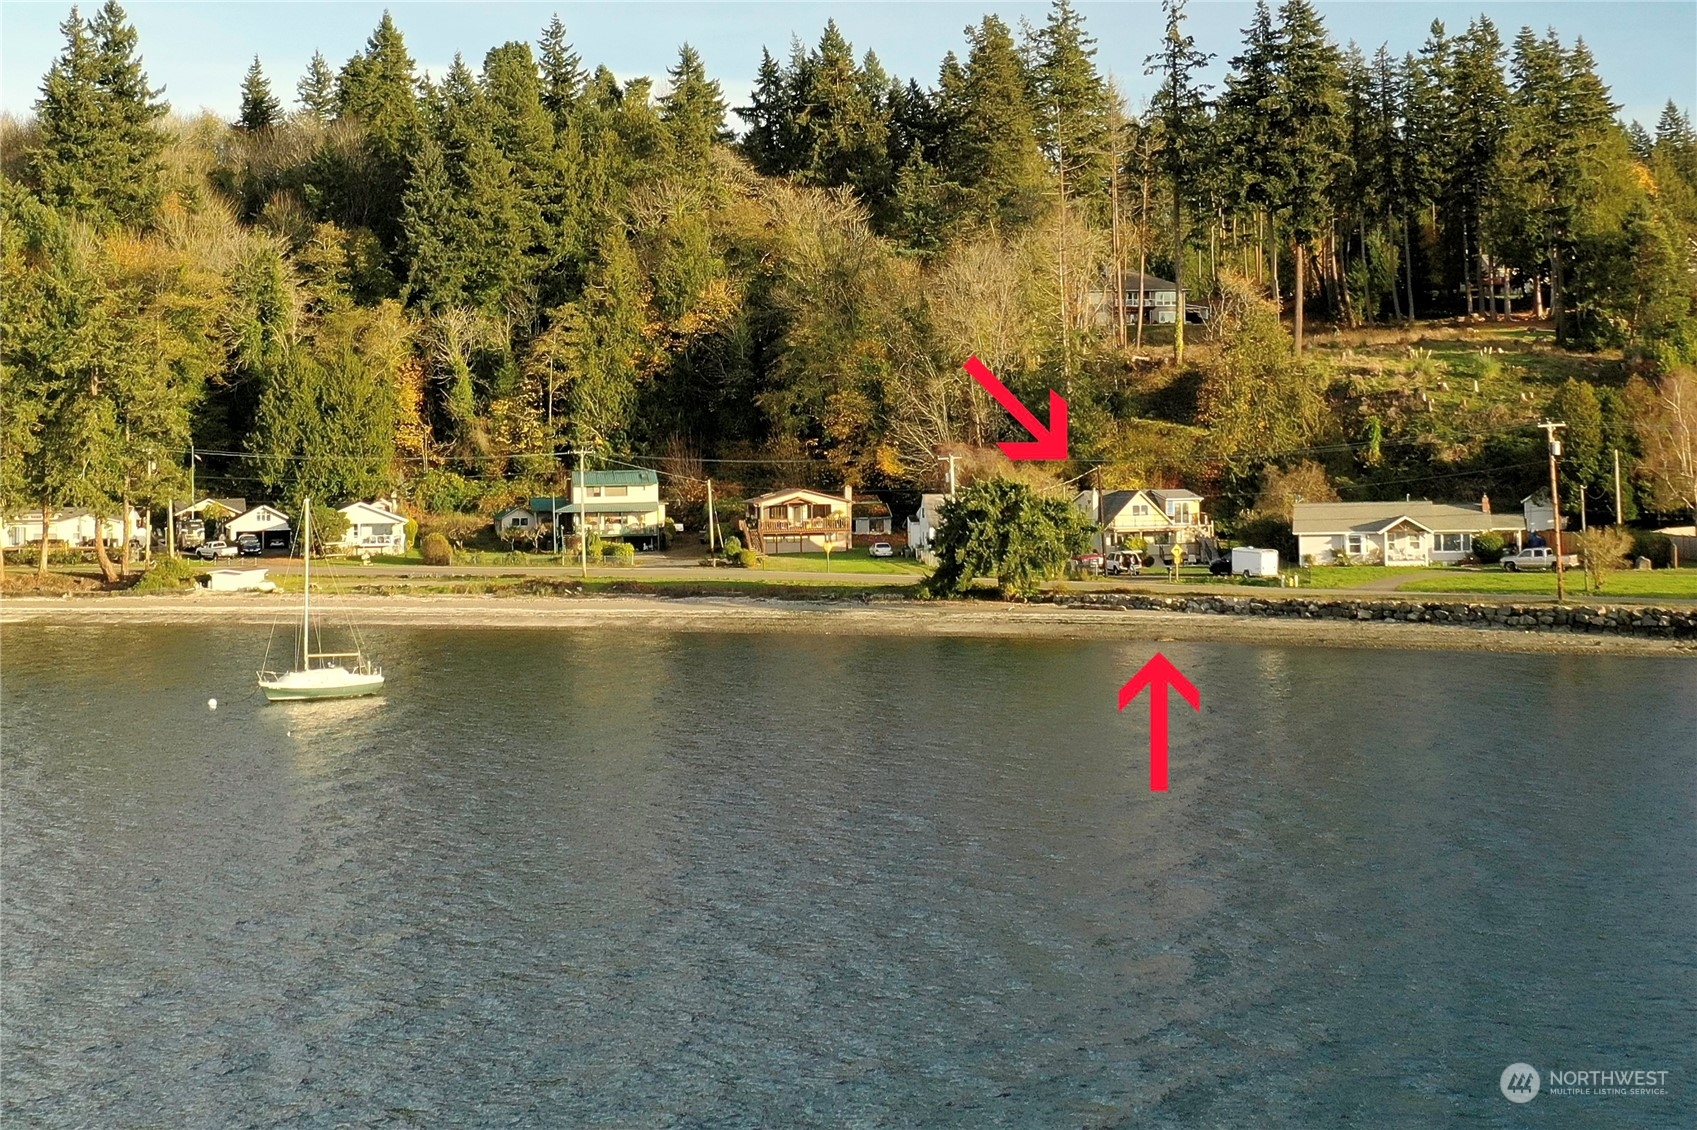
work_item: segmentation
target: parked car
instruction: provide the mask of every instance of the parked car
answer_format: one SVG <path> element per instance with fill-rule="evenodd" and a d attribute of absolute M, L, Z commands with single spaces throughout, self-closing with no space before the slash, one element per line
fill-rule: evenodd
<path fill-rule="evenodd" d="M 1142 566 L 1141 555 L 1129 551 L 1112 553 L 1107 556 L 1105 564 L 1105 571 L 1110 575 L 1125 575 L 1136 576 L 1140 574 Z"/>
<path fill-rule="evenodd" d="M 869 554 L 872 558 L 894 557 L 894 550 L 890 542 L 875 542 L 870 548 Z"/>
<path fill-rule="evenodd" d="M 1097 574 L 1103 572 L 1105 563 L 1104 555 L 1097 553 L 1087 553 L 1073 557 L 1073 564 L 1080 573 Z"/>
<path fill-rule="evenodd" d="M 237 546 L 229 544 L 221 540 L 216 541 L 204 542 L 195 549 L 196 555 L 205 560 L 213 560 L 223 558 L 235 558 L 241 553 Z"/>
<path fill-rule="evenodd" d="M 244 534 L 237 538 L 237 548 L 242 556 L 257 556 L 261 554 L 263 548 L 259 536 L 251 534 Z"/>
<path fill-rule="evenodd" d="M 1532 569 L 1554 569 L 1558 560 L 1553 549 L 1545 546 L 1534 546 L 1521 549 L 1518 553 L 1501 558 L 1501 567 L 1506 571 L 1514 572 Z M 1578 561 L 1576 555 L 1568 554 L 1562 556 L 1561 562 L 1564 567 L 1577 567 Z"/>
<path fill-rule="evenodd" d="M 1219 556 L 1209 563 L 1209 573 L 1214 576 L 1229 576 L 1233 570 L 1230 556 Z"/>

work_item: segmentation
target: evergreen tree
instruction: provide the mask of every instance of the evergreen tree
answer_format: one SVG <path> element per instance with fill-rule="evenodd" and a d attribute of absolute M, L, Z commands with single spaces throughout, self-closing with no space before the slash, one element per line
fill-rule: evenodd
<path fill-rule="evenodd" d="M 1158 74 L 1162 81 L 1151 108 L 1163 134 L 1160 159 L 1171 185 L 1171 217 L 1174 275 L 1178 294 L 1175 326 L 1174 355 L 1176 364 L 1183 363 L 1185 310 L 1183 201 L 1190 195 L 1208 150 L 1205 98 L 1207 87 L 1196 82 L 1195 76 L 1213 56 L 1201 52 L 1183 28 L 1185 0 L 1162 0 L 1166 21 L 1162 49 L 1145 60 L 1145 73 Z"/>
<path fill-rule="evenodd" d="M 726 105 L 719 82 L 709 79 L 698 52 L 686 42 L 680 49 L 678 63 L 669 71 L 670 89 L 660 100 L 660 118 L 665 124 L 674 157 L 682 172 L 703 169 L 712 145 L 730 140 L 725 125 Z"/>
<path fill-rule="evenodd" d="M 337 110 L 336 78 L 322 53 L 315 51 L 305 74 L 296 85 L 297 99 L 304 115 L 316 121 L 327 122 L 335 117 Z"/>
<path fill-rule="evenodd" d="M 1340 54 L 1327 35 L 1317 13 L 1306 0 L 1288 0 L 1279 10 L 1275 63 L 1277 93 L 1272 125 L 1282 209 L 1292 238 L 1296 261 L 1294 300 L 1294 340 L 1298 356 L 1302 353 L 1307 261 L 1316 239 L 1325 231 L 1331 219 L 1329 206 L 1334 182 L 1349 160 L 1343 153 L 1344 113 Z"/>
<path fill-rule="evenodd" d="M 742 150 L 757 171 L 768 176 L 785 176 L 796 168 L 794 132 L 795 118 L 788 75 L 767 49 L 763 51 L 749 106 L 737 108 L 737 112 L 749 126 L 741 142 Z"/>
<path fill-rule="evenodd" d="M 1272 13 L 1265 0 L 1257 0 L 1252 26 L 1244 30 L 1244 51 L 1233 58 L 1218 109 L 1220 147 L 1232 170 L 1235 199 L 1255 209 L 1271 211 L 1284 194 L 1279 181 L 1281 173 L 1274 136 L 1274 115 L 1278 105 L 1277 44 Z"/>
<path fill-rule="evenodd" d="M 544 30 L 540 63 L 543 85 L 542 104 L 553 115 L 557 129 L 564 129 L 569 115 L 582 91 L 587 77 L 582 67 L 580 58 L 566 38 L 566 29 L 556 14 Z"/>
<path fill-rule="evenodd" d="M 1036 35 L 1032 53 L 1037 63 L 1028 78 L 1031 88 L 1037 136 L 1059 184 L 1063 201 L 1070 198 L 1099 203 L 1107 198 L 1107 177 L 1111 168 L 1108 91 L 1095 66 L 1096 41 L 1085 32 L 1082 18 L 1068 0 L 1053 0 L 1048 19 Z"/>
<path fill-rule="evenodd" d="M 85 23 L 75 9 L 60 27 L 66 38 L 65 50 L 48 71 L 36 106 L 39 140 L 31 160 L 31 171 L 43 199 L 100 226 L 119 224 L 141 226 L 152 221 L 164 196 L 158 161 L 166 140 L 155 124 L 169 107 L 155 100 L 160 91 L 150 88 L 136 52 L 137 37 L 116 0 L 109 0 L 93 20 Z"/>
<path fill-rule="evenodd" d="M 945 174 L 965 190 L 970 215 L 978 224 L 1011 232 L 1032 224 L 1043 211 L 1050 186 L 1038 140 L 1036 112 L 1028 93 L 1031 85 L 1008 27 L 992 14 L 965 31 L 971 47 L 964 67 L 953 73 L 946 65 L 939 87 L 950 100 L 942 158 Z"/>
<path fill-rule="evenodd" d="M 359 195 L 369 202 L 366 212 L 350 219 L 369 224 L 391 249 L 400 238 L 401 196 L 405 190 L 407 170 L 418 144 L 419 112 L 414 64 L 390 15 L 386 10 L 362 53 L 351 58 L 337 77 L 337 116 L 361 123 L 368 167 L 362 175 Z"/>
<path fill-rule="evenodd" d="M 259 132 L 271 128 L 282 121 L 282 105 L 272 92 L 269 82 L 263 73 L 259 59 L 256 54 L 243 80 L 240 112 L 236 123 L 239 128 L 251 132 Z"/>
<path fill-rule="evenodd" d="M 1483 294 L 1482 270 L 1490 252 L 1486 240 L 1492 210 L 1503 189 L 1503 162 L 1509 119 L 1508 92 L 1502 76 L 1502 44 L 1493 22 L 1481 15 L 1455 44 L 1450 71 L 1450 104 L 1453 109 L 1451 163 L 1446 204 L 1448 227 L 1454 233 L 1450 242 L 1457 248 L 1460 283 L 1468 297 L 1467 313 L 1474 313 L 1474 296 Z"/>

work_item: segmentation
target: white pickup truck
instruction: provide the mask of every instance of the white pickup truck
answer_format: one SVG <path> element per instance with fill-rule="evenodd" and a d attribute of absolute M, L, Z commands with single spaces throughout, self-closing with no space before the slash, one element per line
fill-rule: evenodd
<path fill-rule="evenodd" d="M 1535 569 L 1554 569 L 1558 558 L 1552 548 L 1541 546 L 1522 548 L 1518 553 L 1506 556 L 1501 559 L 1501 565 L 1504 570 L 1512 572 Z M 1573 568 L 1578 566 L 1577 556 L 1572 554 L 1563 554 L 1560 561 L 1564 567 Z"/>

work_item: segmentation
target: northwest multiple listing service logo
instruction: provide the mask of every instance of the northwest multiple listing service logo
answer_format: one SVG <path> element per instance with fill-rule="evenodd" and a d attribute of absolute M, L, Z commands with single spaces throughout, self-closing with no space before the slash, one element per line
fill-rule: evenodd
<path fill-rule="evenodd" d="M 1670 1072 L 1666 1070 L 1620 1069 L 1591 1070 L 1553 1069 L 1543 1075 L 1529 1063 L 1514 1063 L 1505 1068 L 1500 1076 L 1499 1087 L 1505 1099 L 1518 1105 L 1529 1102 L 1543 1091 L 1546 1077 L 1549 1095 L 1654 1096 L 1667 1094 L 1666 1084 Z"/>

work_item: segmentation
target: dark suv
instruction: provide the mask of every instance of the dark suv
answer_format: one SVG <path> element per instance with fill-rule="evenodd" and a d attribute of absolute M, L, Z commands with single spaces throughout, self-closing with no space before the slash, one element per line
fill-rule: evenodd
<path fill-rule="evenodd" d="M 259 556 L 262 551 L 262 545 L 260 539 L 254 534 L 243 534 L 237 540 L 237 546 L 241 555 L 246 556 Z"/>

